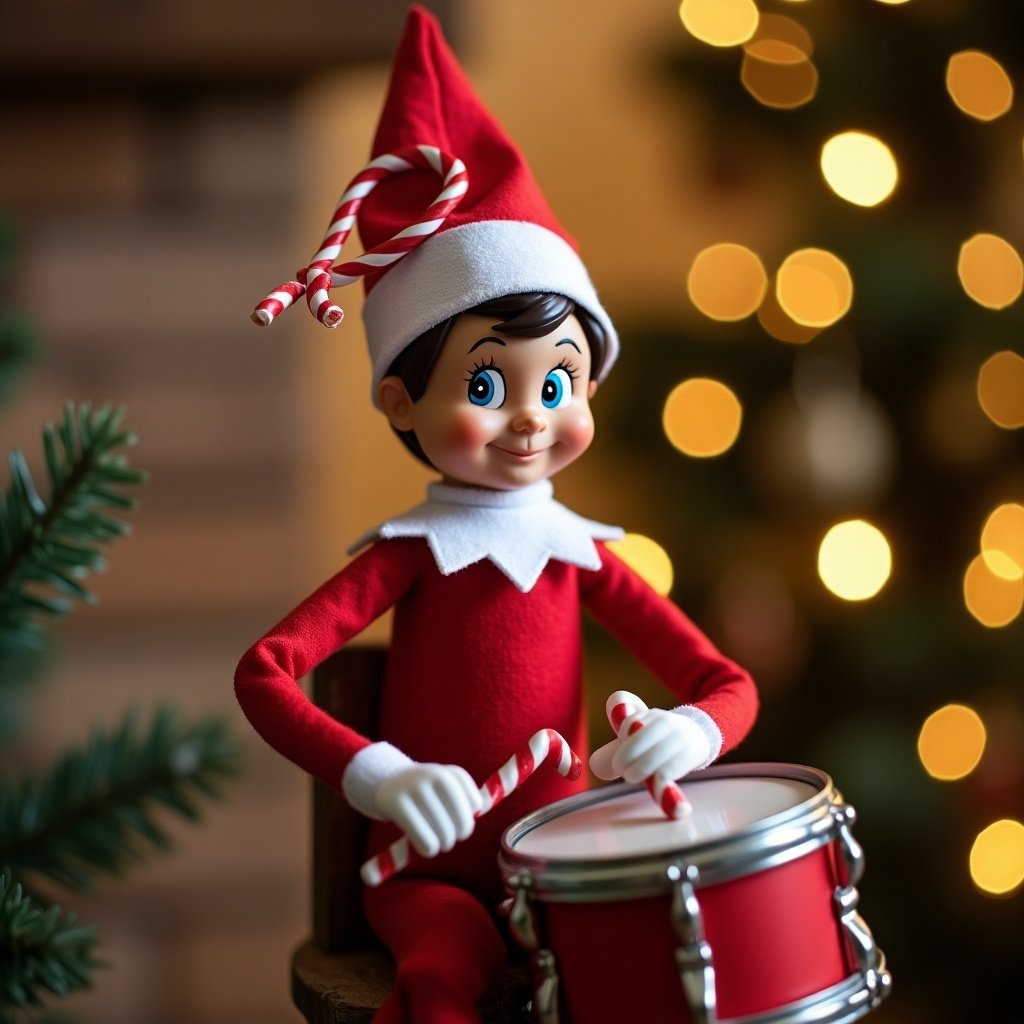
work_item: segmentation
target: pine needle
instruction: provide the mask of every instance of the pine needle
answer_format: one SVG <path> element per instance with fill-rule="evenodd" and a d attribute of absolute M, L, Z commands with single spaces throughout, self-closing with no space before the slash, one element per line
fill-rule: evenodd
<path fill-rule="evenodd" d="M 201 798 L 219 796 L 220 783 L 237 770 L 238 750 L 223 721 L 210 717 L 190 725 L 180 724 L 173 709 L 161 708 L 144 732 L 130 712 L 113 732 L 97 732 L 81 750 L 65 753 L 44 777 L 25 780 L 10 779 L 0 782 L 0 861 L 18 872 L 35 872 L 76 890 L 90 890 L 97 874 L 118 875 L 156 849 L 168 849 L 171 839 L 156 813 L 162 808 L 191 821 L 199 817 Z"/>
<path fill-rule="evenodd" d="M 97 940 L 92 928 L 79 925 L 74 914 L 64 913 L 58 906 L 44 907 L 27 894 L 21 885 L 14 882 L 10 870 L 5 867 L 0 872 L 0 1008 L 39 1005 L 43 992 L 60 995 L 88 987 L 94 970 L 99 965 L 93 955 Z"/>
<path fill-rule="evenodd" d="M 44 499 L 20 450 L 9 453 L 10 483 L 0 502 L 0 680 L 15 681 L 21 661 L 44 647 L 43 620 L 66 615 L 77 601 L 91 603 L 96 599 L 84 582 L 87 576 L 106 567 L 100 548 L 129 532 L 129 526 L 112 514 L 132 509 L 136 501 L 122 490 L 145 481 L 146 473 L 130 467 L 122 450 L 136 443 L 134 435 L 122 426 L 123 410 L 106 405 L 94 410 L 87 404 L 68 404 L 58 425 L 47 424 L 42 432 L 49 494 Z"/>

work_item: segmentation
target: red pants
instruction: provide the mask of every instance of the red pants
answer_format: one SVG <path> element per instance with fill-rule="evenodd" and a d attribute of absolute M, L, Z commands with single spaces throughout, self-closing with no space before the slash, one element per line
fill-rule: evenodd
<path fill-rule="evenodd" d="M 480 1018 L 476 1004 L 505 968 L 507 952 L 503 937 L 487 909 L 470 893 L 447 882 L 415 878 L 393 878 L 378 888 L 366 888 L 364 903 L 370 925 L 391 952 L 396 962 L 395 987 L 374 1018 L 375 1024 L 479 1024 Z"/>

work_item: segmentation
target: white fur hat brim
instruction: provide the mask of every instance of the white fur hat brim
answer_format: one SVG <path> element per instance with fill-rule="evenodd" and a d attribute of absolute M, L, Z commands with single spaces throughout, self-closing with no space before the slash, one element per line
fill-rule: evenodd
<path fill-rule="evenodd" d="M 563 238 L 544 227 L 525 221 L 490 220 L 471 223 L 438 232 L 388 270 L 369 292 L 362 310 L 373 370 L 372 400 L 379 407 L 376 388 L 397 356 L 426 330 L 483 302 L 535 290 L 560 294 L 576 302 L 600 322 L 608 336 L 607 354 L 599 379 L 604 379 L 618 355 L 618 336 L 577 253 Z"/>

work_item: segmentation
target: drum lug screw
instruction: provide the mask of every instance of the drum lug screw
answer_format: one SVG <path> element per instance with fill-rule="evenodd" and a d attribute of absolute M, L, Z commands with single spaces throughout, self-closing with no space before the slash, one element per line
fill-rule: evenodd
<path fill-rule="evenodd" d="M 538 979 L 535 988 L 534 1008 L 540 1024 L 559 1024 L 558 997 L 558 975 L 554 955 L 550 950 L 538 950 L 534 957 L 534 966 Z"/>
<path fill-rule="evenodd" d="M 839 921 L 847 937 L 857 968 L 866 982 L 871 996 L 871 1007 L 877 1006 L 888 993 L 891 986 L 891 976 L 886 969 L 884 956 L 878 948 L 869 927 L 858 912 L 859 894 L 856 886 L 864 875 L 864 856 L 862 848 L 852 835 L 851 828 L 856 820 L 855 809 L 840 799 L 829 808 L 837 831 L 837 843 L 845 884 L 836 888 L 833 897 Z"/>
<path fill-rule="evenodd" d="M 517 942 L 522 948 L 532 951 L 537 949 L 539 944 L 536 929 L 536 922 L 529 896 L 531 880 L 527 872 L 513 876 L 509 881 L 509 885 L 514 891 L 513 898 L 509 901 L 508 920 L 510 931 Z"/>
<path fill-rule="evenodd" d="M 559 980 L 556 961 L 552 951 L 541 947 L 536 920 L 530 896 L 533 880 L 529 871 L 523 870 L 509 878 L 507 884 L 513 891 L 508 914 L 509 929 L 517 943 L 530 953 L 533 968 L 534 990 L 533 1008 L 539 1024 L 559 1024 L 558 991 Z"/>
<path fill-rule="evenodd" d="M 672 863 L 666 870 L 672 893 L 671 911 L 673 927 L 680 944 L 674 951 L 681 982 L 694 1024 L 716 1024 L 716 993 L 712 949 L 705 939 L 701 909 L 695 888 L 699 875 L 697 866 Z"/>

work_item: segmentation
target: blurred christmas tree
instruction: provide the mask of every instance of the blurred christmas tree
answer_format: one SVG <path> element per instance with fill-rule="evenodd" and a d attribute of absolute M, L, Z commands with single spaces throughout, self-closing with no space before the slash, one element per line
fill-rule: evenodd
<path fill-rule="evenodd" d="M 704 178 L 722 200 L 754 193 L 774 213 L 773 250 L 733 237 L 702 249 L 682 271 L 693 312 L 679 321 L 628 325 L 619 379 L 607 389 L 606 434 L 625 444 L 621 455 L 658 484 L 639 529 L 663 542 L 677 569 L 675 594 L 761 682 L 763 714 L 740 756 L 809 763 L 827 769 L 861 814 L 857 832 L 868 854 L 864 911 L 892 967 L 897 988 L 874 1020 L 1019 1022 L 1019 965 L 1024 962 L 1024 646 L 1021 635 L 1024 563 L 1024 381 L 1022 116 L 1013 106 L 1013 76 L 1024 68 L 1024 6 L 995 0 L 793 2 L 684 0 L 678 37 L 660 65 L 711 135 Z M 650 414 L 656 392 L 664 415 Z"/>
<path fill-rule="evenodd" d="M 170 708 L 163 708 L 144 726 L 130 713 L 110 732 L 95 731 L 83 748 L 66 752 L 41 777 L 0 776 L 0 1021 L 11 1020 L 39 1005 L 44 995 L 62 995 L 87 986 L 97 966 L 97 936 L 44 894 L 51 883 L 76 891 L 90 890 L 99 874 L 117 874 L 144 859 L 147 848 L 166 848 L 170 840 L 155 811 L 162 807 L 191 820 L 197 817 L 197 797 L 216 795 L 218 781 L 235 769 L 236 749 L 223 723 L 214 718 L 183 725 Z M 145 474 L 129 465 L 124 450 L 135 442 L 118 409 L 68 405 L 59 423 L 43 428 L 46 486 L 42 494 L 22 453 L 14 450 L 9 456 L 10 482 L 0 502 L 0 743 L 12 740 L 24 725 L 23 701 L 45 651 L 46 623 L 67 615 L 76 602 L 95 600 L 83 581 L 92 572 L 103 568 L 102 548 L 129 530 L 116 515 L 135 506 L 129 490 L 144 480 Z M 0 401 L 15 390 L 35 347 L 32 330 L 23 318 L 6 311 L 0 313 Z M 0 275 L 5 271 L 12 244 L 9 231 L 0 232 Z"/>

